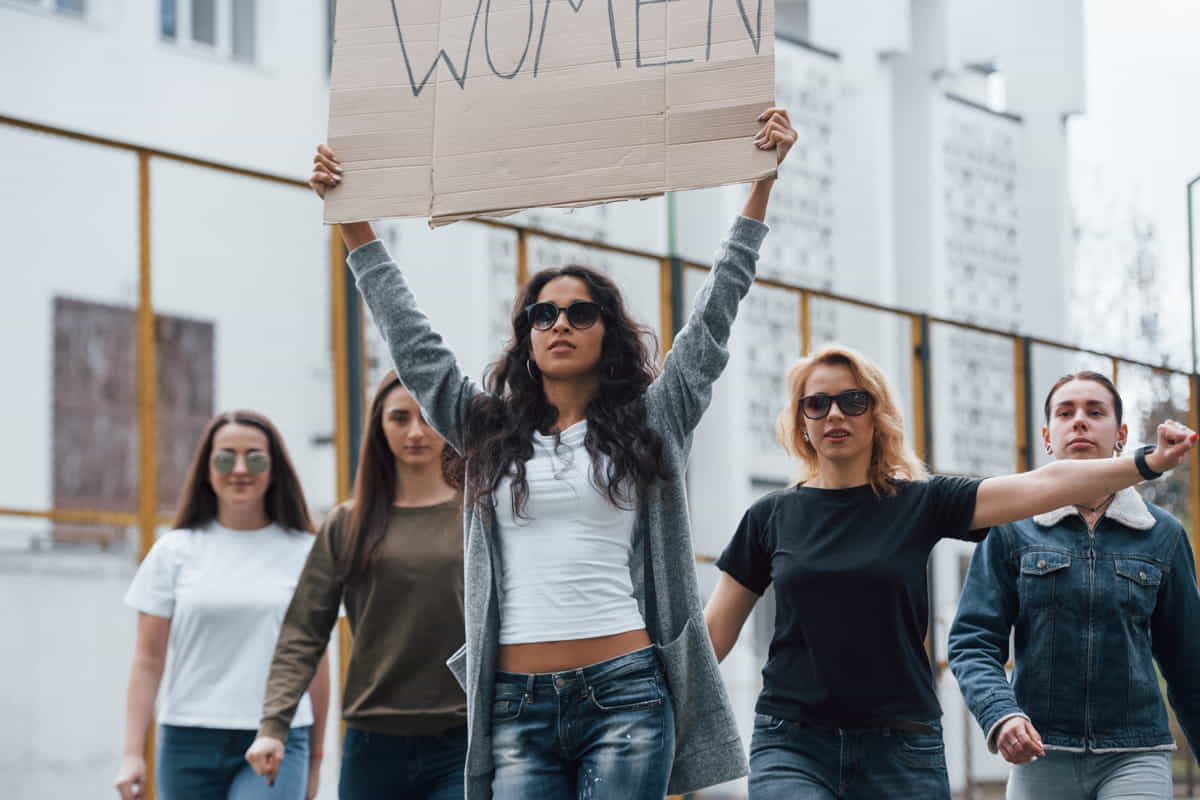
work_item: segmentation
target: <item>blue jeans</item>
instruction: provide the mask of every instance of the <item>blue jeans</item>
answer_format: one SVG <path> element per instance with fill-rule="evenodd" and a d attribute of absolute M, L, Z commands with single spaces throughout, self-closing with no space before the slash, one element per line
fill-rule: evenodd
<path fill-rule="evenodd" d="M 1112 800 L 1123 799 L 1169 800 L 1173 795 L 1170 753 L 1165 751 L 1102 753 L 1078 753 L 1050 750 L 1035 762 L 1013 766 L 1005 795 L 1010 800 L 1036 800 L 1044 797 L 1059 800 Z"/>
<path fill-rule="evenodd" d="M 646 648 L 595 664 L 557 673 L 523 674 L 496 672 L 492 715 L 492 743 L 495 768 L 492 787 L 494 800 L 608 800 L 663 800 L 672 766 L 674 749 L 674 719 L 671 699 L 654 648 Z"/>
<path fill-rule="evenodd" d="M 931 733 L 918 733 L 893 729 L 846 729 L 815 727 L 758 713 L 751 742 L 749 800 L 877 800 L 881 798 L 919 798 L 923 800 L 951 800 L 940 722 L 930 722 Z"/>
<path fill-rule="evenodd" d="M 389 800 L 393 798 L 411 798 L 415 800 L 461 800 L 464 796 L 464 775 L 467 740 L 467 729 L 465 725 L 439 735 L 419 736 L 392 735 L 347 727 L 343 744 L 339 789 L 339 800 Z"/>
<path fill-rule="evenodd" d="M 273 787 L 269 786 L 266 778 L 256 775 L 243 756 L 256 737 L 256 731 L 165 725 L 159 727 L 157 750 L 157 792 L 159 800 L 305 800 L 309 763 L 309 727 L 291 729 L 286 743 L 285 756 Z"/>

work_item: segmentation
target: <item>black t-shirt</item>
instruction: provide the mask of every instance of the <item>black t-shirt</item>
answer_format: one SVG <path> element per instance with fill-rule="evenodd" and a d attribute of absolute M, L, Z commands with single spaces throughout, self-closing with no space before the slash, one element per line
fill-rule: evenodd
<path fill-rule="evenodd" d="M 936 476 L 926 481 L 897 481 L 895 497 L 877 496 L 869 485 L 828 491 L 801 486 L 770 493 L 750 507 L 716 566 L 758 595 L 774 582 L 777 606 L 773 636 L 756 711 L 792 721 L 851 728 L 892 720 L 930 721 L 941 715 L 924 641 L 928 620 L 927 560 L 933 547 L 942 537 L 981 541 L 987 530 L 970 531 L 979 479 Z"/>

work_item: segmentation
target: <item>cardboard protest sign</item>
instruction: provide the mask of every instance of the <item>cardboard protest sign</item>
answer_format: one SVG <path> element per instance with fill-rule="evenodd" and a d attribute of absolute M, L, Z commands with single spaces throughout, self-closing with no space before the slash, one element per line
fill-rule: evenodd
<path fill-rule="evenodd" d="M 753 180 L 774 174 L 776 155 L 752 146 L 758 116 L 774 98 L 774 0 L 340 0 L 337 9 L 328 137 L 345 170 L 343 185 L 326 193 L 326 222 L 425 215 L 435 224 L 486 214 L 504 214 L 530 207 L 580 205 Z"/>

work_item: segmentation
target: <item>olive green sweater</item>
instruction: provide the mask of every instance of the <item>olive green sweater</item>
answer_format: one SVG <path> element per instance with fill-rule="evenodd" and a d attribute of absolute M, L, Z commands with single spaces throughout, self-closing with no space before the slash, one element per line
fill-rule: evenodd
<path fill-rule="evenodd" d="M 259 733 L 285 741 L 297 705 L 312 679 L 344 602 L 353 638 L 342 703 L 343 717 L 349 727 L 396 735 L 434 735 L 466 722 L 466 699 L 444 661 L 464 643 L 463 534 L 461 499 L 438 505 L 412 508 L 393 507 L 378 557 L 366 576 L 347 585 L 340 580 L 343 528 L 349 517 L 349 505 L 338 506 L 327 518 L 314 543 L 282 625 L 272 661 Z"/>

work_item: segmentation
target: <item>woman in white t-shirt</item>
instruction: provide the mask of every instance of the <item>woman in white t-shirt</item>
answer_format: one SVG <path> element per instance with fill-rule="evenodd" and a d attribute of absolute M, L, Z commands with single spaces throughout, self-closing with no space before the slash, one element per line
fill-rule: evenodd
<path fill-rule="evenodd" d="M 116 784 L 123 800 L 146 796 L 145 736 L 159 695 L 156 784 L 158 800 L 302 800 L 315 796 L 328 698 L 328 672 L 324 659 L 308 696 L 302 700 L 287 742 L 288 761 L 269 788 L 242 759 L 257 730 L 270 662 L 282 620 L 314 538 L 303 491 L 279 433 L 268 419 L 252 411 L 236 411 L 218 415 L 205 429 L 188 474 L 173 529 L 159 539 L 139 567 L 125 601 L 139 612 L 136 643 L 128 690 L 124 755 Z"/>

